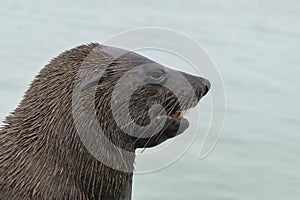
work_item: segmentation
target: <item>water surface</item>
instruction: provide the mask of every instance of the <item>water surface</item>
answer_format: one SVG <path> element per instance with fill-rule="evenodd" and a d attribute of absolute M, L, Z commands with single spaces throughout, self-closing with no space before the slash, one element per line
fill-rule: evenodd
<path fill-rule="evenodd" d="M 223 77 L 227 98 L 227 116 L 223 134 L 217 146 L 210 156 L 203 160 L 197 158 L 201 142 L 201 134 L 182 158 L 169 167 L 154 173 L 138 175 L 134 177 L 133 199 L 174 199 L 243 200 L 272 200 L 277 199 L 298 200 L 300 196 L 300 147 L 299 121 L 300 111 L 299 105 L 300 99 L 299 58 L 300 34 L 300 2 L 295 0 L 279 1 L 280 0 L 248 1 L 244 0 L 210 1 L 182 1 L 178 0 L 168 1 L 134 1 L 130 2 L 113 0 L 104 2 L 96 1 L 60 1 L 56 0 L 47 2 L 30 0 L 24 1 L 3 0 L 0 7 L 0 56 L 1 60 L 0 71 L 0 119 L 3 120 L 17 105 L 32 79 L 47 62 L 64 50 L 83 43 L 100 42 L 121 31 L 143 26 L 157 26 L 173 29 L 192 37 L 206 48 L 217 65 Z M 177 62 L 167 59 L 163 55 L 149 54 L 153 59 L 164 61 L 176 68 L 184 67 Z M 205 113 L 208 102 L 204 100 L 201 105 L 204 127 L 208 122 Z M 193 118 L 193 111 L 188 117 Z"/>

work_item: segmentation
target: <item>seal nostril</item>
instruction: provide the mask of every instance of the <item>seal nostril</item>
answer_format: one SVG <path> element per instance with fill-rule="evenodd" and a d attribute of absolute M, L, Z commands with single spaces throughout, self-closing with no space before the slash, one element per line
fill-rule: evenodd
<path fill-rule="evenodd" d="M 205 96 L 208 92 L 209 91 L 211 86 L 210 82 L 206 79 L 204 79 L 203 82 L 204 88 L 203 95 L 201 96 Z"/>
<path fill-rule="evenodd" d="M 206 84 L 207 91 L 209 91 L 209 90 L 211 86 L 210 80 L 209 82 L 207 79 Z"/>
<path fill-rule="evenodd" d="M 205 89 L 203 96 L 207 94 L 209 90 L 209 85 L 208 87 L 206 84 Z"/>
<path fill-rule="evenodd" d="M 207 89 L 208 90 L 209 90 L 211 85 L 209 80 L 205 79 L 203 80 L 203 84 Z"/>

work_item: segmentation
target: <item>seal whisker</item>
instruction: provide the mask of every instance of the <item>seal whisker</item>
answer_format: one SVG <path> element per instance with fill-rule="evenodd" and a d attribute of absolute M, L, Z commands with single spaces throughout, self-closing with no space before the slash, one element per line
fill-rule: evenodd
<path fill-rule="evenodd" d="M 146 148 L 146 147 L 153 138 L 154 137 L 149 137 L 149 138 L 143 148 L 144 148 L 142 152 L 140 153 L 143 153 Z M 170 121 L 167 126 L 163 126 L 165 127 L 161 130 L 162 132 L 166 130 L 167 128 L 171 123 Z M 157 127 L 154 132 L 155 134 L 157 132 L 160 127 Z M 161 137 L 163 136 L 159 135 L 157 137 L 158 142 L 160 138 Z M 177 106 L 173 104 L 172 108 L 173 107 L 171 110 L 172 110 Z"/>
<path fill-rule="evenodd" d="M 147 141 L 143 148 L 144 149 L 140 152 L 143 153 L 144 152 L 147 146 L 151 141 L 151 140 L 155 140 L 154 139 L 153 137 L 150 137 Z M 167 125 L 168 126 L 163 126 L 165 127 L 161 130 L 162 132 L 166 130 L 171 123 L 170 121 Z M 155 138 L 158 142 L 159 140 L 162 136 L 163 135 L 159 135 L 157 136 L 159 137 Z M 155 133 L 157 131 L 156 129 Z"/>
<path fill-rule="evenodd" d="M 143 135 L 144 137 L 144 133 L 145 134 L 147 130 L 144 130 L 146 131 L 142 131 L 144 132 L 138 137 L 134 140 L 134 143 L 136 143 L 138 139 L 139 140 Z M 158 130 L 158 128 L 161 128 L 159 127 L 155 129 L 154 133 L 156 133 Z M 163 110 L 159 112 L 158 115 L 162 114 L 164 110 Z M 165 106 L 168 106 L 172 104 L 172 102 L 170 102 Z M 169 100 L 172 98 L 167 99 Z M 146 143 L 147 145 L 147 142 Z"/>
<path fill-rule="evenodd" d="M 210 85 L 208 80 L 169 68 L 136 53 L 126 50 L 93 43 L 87 45 L 83 45 L 64 52 L 47 64 L 34 79 L 19 105 L 6 119 L 0 131 L 0 193 L 1 199 L 125 199 L 131 199 L 132 183 L 134 168 L 135 152 L 136 148 L 143 148 L 142 153 L 148 148 L 158 145 L 184 132 L 189 126 L 188 120 L 183 117 L 183 111 L 197 105 L 198 101 L 208 92 Z M 184 76 L 194 91 L 197 99 L 186 92 L 189 88 L 182 83 L 180 74 Z M 171 88 L 165 87 L 169 85 L 175 86 Z"/>

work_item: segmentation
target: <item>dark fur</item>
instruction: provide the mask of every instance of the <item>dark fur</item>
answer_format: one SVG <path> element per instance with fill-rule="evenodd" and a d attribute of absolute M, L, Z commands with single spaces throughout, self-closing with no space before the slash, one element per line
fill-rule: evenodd
<path fill-rule="evenodd" d="M 132 152 L 138 147 L 148 147 L 156 145 L 176 135 L 169 135 L 159 138 L 151 138 L 138 140 L 132 136 L 125 136 L 115 123 L 108 105 L 111 92 L 114 84 L 128 69 L 145 62 L 153 62 L 135 54 L 116 59 L 102 56 L 101 45 L 91 44 L 78 47 L 61 54 L 42 69 L 31 85 L 17 109 L 8 116 L 0 133 L 0 199 L 91 199 L 129 199 L 131 195 L 134 156 L 125 158 L 114 150 L 102 149 L 112 160 L 123 160 L 120 164 L 125 166 L 129 172 L 118 171 L 107 166 L 98 161 L 86 150 L 76 132 L 72 111 L 72 93 L 76 76 L 81 65 L 88 55 L 94 54 L 92 61 L 85 66 L 95 70 L 102 62 L 113 62 L 102 80 L 92 84 L 98 84 L 95 103 L 98 119 L 106 135 L 115 145 Z M 159 96 L 155 96 L 148 106 L 140 106 L 143 97 L 151 98 L 150 88 L 143 88 L 136 93 L 136 98 L 131 105 L 133 111 L 132 115 L 136 122 L 142 125 L 150 119 L 146 111 L 152 104 L 162 102 L 167 96 L 163 89 Z M 82 126 L 88 126 L 88 121 L 84 121 Z M 96 47 L 100 47 L 99 51 L 91 51 Z M 89 92 L 89 85 L 85 90 Z M 148 96 L 144 96 L 147 89 Z M 137 113 L 145 113 L 138 116 Z"/>

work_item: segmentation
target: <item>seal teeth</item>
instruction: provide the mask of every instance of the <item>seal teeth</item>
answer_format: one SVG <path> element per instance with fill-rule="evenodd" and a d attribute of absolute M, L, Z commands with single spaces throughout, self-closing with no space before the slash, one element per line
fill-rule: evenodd
<path fill-rule="evenodd" d="M 174 119 L 175 118 L 182 119 L 183 117 L 183 112 L 179 111 L 176 111 L 175 113 L 171 115 Z"/>
<path fill-rule="evenodd" d="M 183 118 L 183 112 L 179 112 L 178 118 L 181 119 Z"/>

